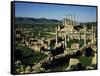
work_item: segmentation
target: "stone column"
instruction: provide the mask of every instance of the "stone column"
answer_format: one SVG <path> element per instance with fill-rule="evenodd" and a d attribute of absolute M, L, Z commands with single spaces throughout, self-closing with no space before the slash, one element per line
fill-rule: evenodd
<path fill-rule="evenodd" d="M 67 43 L 66 34 L 65 32 L 65 39 L 64 44 L 65 42 L 65 46 L 67 49 L 67 45 L 66 41 Z"/>
<path fill-rule="evenodd" d="M 63 20 L 63 26 L 65 26 L 65 17 Z"/>
<path fill-rule="evenodd" d="M 74 27 L 72 30 L 71 37 L 72 35 L 72 41 L 73 39 L 74 35 L 73 37 L 74 33 Z"/>
<path fill-rule="evenodd" d="M 71 26 L 71 16 L 70 14 L 69 16 L 69 20 L 70 22 L 69 22 Z"/>
<path fill-rule="evenodd" d="M 65 26 L 67 26 L 67 15 L 65 15 Z"/>
<path fill-rule="evenodd" d="M 95 38 L 96 33 L 94 31 L 94 43 L 96 40 L 96 36 Z"/>
<path fill-rule="evenodd" d="M 76 20 L 75 14 L 74 16 L 74 26 L 76 26 L 77 25 Z"/>
<path fill-rule="evenodd" d="M 75 15 L 73 15 L 73 20 L 72 24 L 73 28 L 72 33 L 72 40 L 74 36 L 73 37 L 74 32 L 75 20 Z"/>
<path fill-rule="evenodd" d="M 93 45 L 94 42 L 94 32 L 93 25 L 91 29 L 92 31 L 92 40 L 91 41 Z"/>
<path fill-rule="evenodd" d="M 58 28 L 56 26 L 56 46 L 58 43 Z"/>
<path fill-rule="evenodd" d="M 72 13 L 70 19 L 70 24 L 73 25 L 73 20 Z"/>
<path fill-rule="evenodd" d="M 80 29 L 79 31 L 79 41 L 80 39 Z"/>
<path fill-rule="evenodd" d="M 75 15 L 73 15 L 73 26 L 75 26 Z"/>
<path fill-rule="evenodd" d="M 68 25 L 70 25 L 69 17 L 69 13 L 68 16 Z"/>
<path fill-rule="evenodd" d="M 68 37 L 67 41 L 69 41 L 70 35 L 68 31 Z"/>
<path fill-rule="evenodd" d="M 84 46 L 86 46 L 86 26 L 84 24 Z"/>

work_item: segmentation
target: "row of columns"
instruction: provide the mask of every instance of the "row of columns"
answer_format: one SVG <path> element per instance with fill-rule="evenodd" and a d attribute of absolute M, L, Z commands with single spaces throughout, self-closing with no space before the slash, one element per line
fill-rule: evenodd
<path fill-rule="evenodd" d="M 63 20 L 63 26 L 73 25 L 74 26 L 78 25 L 78 22 L 76 22 L 75 15 L 70 14 L 72 15 L 66 14 L 64 19 Z"/>
<path fill-rule="evenodd" d="M 86 46 L 86 38 L 87 32 L 87 28 L 84 24 L 84 46 Z M 92 29 L 92 38 L 91 43 L 94 43 L 95 35 L 94 31 L 94 27 L 92 25 L 91 31 Z M 69 41 L 69 33 L 67 33 L 68 38 L 66 38 L 66 32 L 64 35 L 65 40 L 64 43 L 66 48 L 67 46 L 67 41 Z M 56 46 L 58 43 L 58 28 L 56 26 Z M 80 36 L 80 31 L 79 34 Z M 80 41 L 80 38 L 79 39 Z"/>
<path fill-rule="evenodd" d="M 94 28 L 92 25 L 91 30 L 92 36 L 91 43 L 94 44 L 95 39 L 95 35 Z M 86 26 L 84 26 L 84 46 L 86 46 L 86 42 L 87 30 Z"/>

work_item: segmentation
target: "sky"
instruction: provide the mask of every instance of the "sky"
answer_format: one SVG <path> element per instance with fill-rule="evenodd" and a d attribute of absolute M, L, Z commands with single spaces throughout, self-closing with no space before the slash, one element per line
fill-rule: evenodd
<path fill-rule="evenodd" d="M 69 15 L 67 14 L 71 15 L 75 15 L 75 20 L 79 22 L 95 22 L 96 20 L 96 7 L 79 6 L 71 5 L 61 5 L 55 4 L 57 5 L 53 4 L 48 4 L 34 3 L 16 2 L 15 5 L 15 16 L 18 17 L 24 17 L 37 18 L 41 18 L 56 19 L 61 20 L 66 16 L 64 15 Z"/>

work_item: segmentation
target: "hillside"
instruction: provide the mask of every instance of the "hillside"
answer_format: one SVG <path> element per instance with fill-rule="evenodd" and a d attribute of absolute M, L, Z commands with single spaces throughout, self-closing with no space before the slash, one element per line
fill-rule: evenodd
<path fill-rule="evenodd" d="M 61 21 L 54 19 L 41 18 L 34 18 L 22 17 L 15 17 L 15 24 L 60 24 L 61 22 Z"/>

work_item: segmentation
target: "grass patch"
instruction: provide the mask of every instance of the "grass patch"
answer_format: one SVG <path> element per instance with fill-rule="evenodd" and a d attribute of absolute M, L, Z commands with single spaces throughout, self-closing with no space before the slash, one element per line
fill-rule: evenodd
<path fill-rule="evenodd" d="M 37 63 L 43 59 L 44 59 L 48 56 L 37 52 L 34 52 L 33 55 L 31 55 L 27 57 L 23 58 L 23 60 L 22 61 L 26 64 L 32 64 Z"/>
<path fill-rule="evenodd" d="M 43 54 L 39 53 L 41 52 L 36 52 L 31 49 L 30 48 L 21 46 L 22 47 L 18 47 L 16 48 L 17 50 L 14 50 L 17 52 L 18 51 L 20 52 L 18 53 L 14 53 L 16 54 L 19 54 L 20 53 L 21 56 L 21 60 L 23 64 L 28 64 L 26 65 L 31 64 L 33 64 L 38 62 L 47 57 L 47 55 Z M 18 56 L 20 55 L 15 55 Z"/>
<path fill-rule="evenodd" d="M 67 41 L 67 45 L 70 49 L 72 47 L 70 46 L 74 43 L 79 43 L 79 45 L 81 48 L 83 44 L 84 46 L 84 39 L 78 40 L 79 39 L 75 39 L 73 40 Z M 87 45 L 89 41 L 90 43 L 91 41 L 91 40 L 87 40 L 86 43 Z"/>
<path fill-rule="evenodd" d="M 92 59 L 92 57 L 88 57 L 82 56 L 78 58 L 81 63 L 86 66 L 89 65 L 91 65 Z"/>
<path fill-rule="evenodd" d="M 67 41 L 67 45 L 70 49 L 72 47 L 70 46 L 74 43 L 79 43 L 80 47 L 84 44 L 84 40 L 83 39 L 79 40 L 78 39 L 74 39 L 74 40 Z"/>

